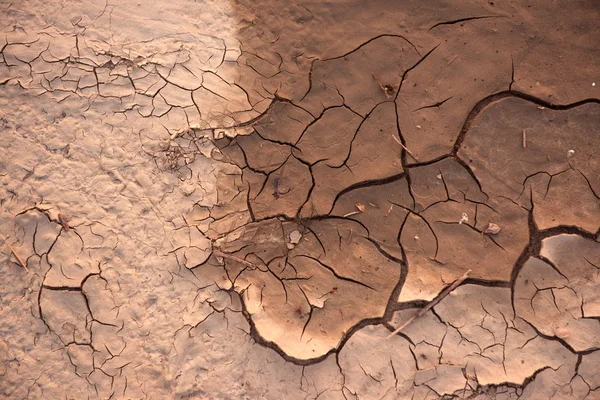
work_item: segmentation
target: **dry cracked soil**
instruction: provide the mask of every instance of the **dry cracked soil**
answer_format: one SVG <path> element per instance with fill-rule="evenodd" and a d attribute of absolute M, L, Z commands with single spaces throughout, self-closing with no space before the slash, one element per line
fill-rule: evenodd
<path fill-rule="evenodd" d="M 0 399 L 525 399 L 600 399 L 600 2 L 593 0 L 360 1 L 135 0 L 0 1 Z M 389 335 L 417 314 L 399 333 Z"/>

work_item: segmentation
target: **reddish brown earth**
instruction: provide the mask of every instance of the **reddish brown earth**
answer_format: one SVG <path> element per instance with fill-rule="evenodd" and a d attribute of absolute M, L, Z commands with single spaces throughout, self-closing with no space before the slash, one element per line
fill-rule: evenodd
<path fill-rule="evenodd" d="M 16 399 L 600 399 L 600 5 L 593 1 L 335 2 L 174 1 L 141 3 L 131 1 L 45 2 L 35 0 L 0 4 L 0 177 L 0 398 Z M 435 305 L 396 335 L 386 337 L 433 300 Z M 446 297 L 440 293 L 467 272 L 469 277 Z"/>

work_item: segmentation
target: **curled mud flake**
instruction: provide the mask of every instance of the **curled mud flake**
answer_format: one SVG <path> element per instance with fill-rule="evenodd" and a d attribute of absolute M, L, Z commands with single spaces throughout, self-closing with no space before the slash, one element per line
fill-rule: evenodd
<path fill-rule="evenodd" d="M 565 339 L 569 337 L 570 335 L 569 330 L 565 328 L 562 327 L 558 327 L 554 329 L 554 334 L 558 337 L 562 339 Z"/>
<path fill-rule="evenodd" d="M 468 223 L 469 219 L 467 214 L 463 212 L 461 217 L 458 223 L 460 224 L 467 223 Z"/>
<path fill-rule="evenodd" d="M 485 231 L 484 230 L 484 234 L 489 235 L 495 235 L 499 233 L 502 229 L 499 225 L 495 224 L 496 223 L 489 222 L 489 223 Z"/>

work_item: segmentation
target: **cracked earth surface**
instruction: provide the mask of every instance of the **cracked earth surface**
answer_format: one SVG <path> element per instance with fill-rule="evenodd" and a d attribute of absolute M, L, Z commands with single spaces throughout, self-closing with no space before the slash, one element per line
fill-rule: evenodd
<path fill-rule="evenodd" d="M 0 4 L 0 265 L 0 399 L 600 399 L 600 27 L 600 8 L 596 2 L 445 2 L 276 2 L 174 0 L 170 2 L 31 1 Z M 433 300 L 440 301 L 395 336 L 385 338 Z M 439 294 L 467 272 L 469 277 L 446 297 Z"/>

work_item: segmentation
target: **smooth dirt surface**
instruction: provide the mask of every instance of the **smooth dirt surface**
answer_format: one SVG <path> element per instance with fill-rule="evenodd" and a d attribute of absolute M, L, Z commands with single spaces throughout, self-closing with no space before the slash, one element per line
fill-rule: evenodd
<path fill-rule="evenodd" d="M 0 5 L 0 399 L 600 399 L 600 23 L 600 5 L 594 1 L 304 1 L 300 2 L 171 0 L 167 2 L 31 0 Z M 385 338 L 470 269 L 469 278 L 396 336 Z"/>

